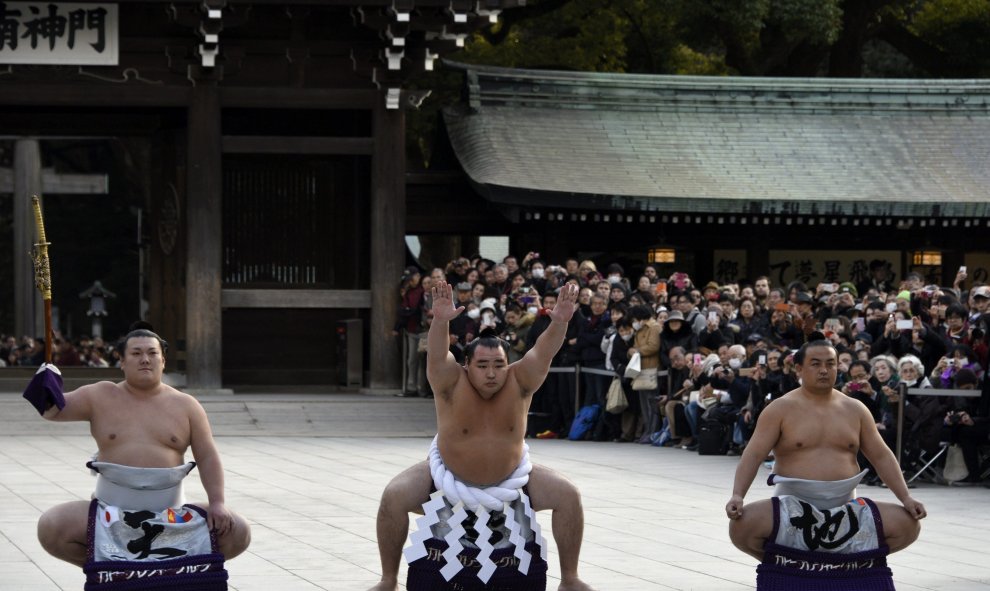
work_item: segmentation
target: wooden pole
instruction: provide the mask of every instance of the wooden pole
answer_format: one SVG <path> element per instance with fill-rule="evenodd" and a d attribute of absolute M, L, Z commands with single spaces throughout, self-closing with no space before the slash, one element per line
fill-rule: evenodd
<path fill-rule="evenodd" d="M 372 299 L 370 337 L 370 387 L 381 389 L 396 389 L 400 387 L 400 347 L 391 331 L 396 321 L 398 305 L 397 286 L 404 266 L 406 209 L 405 190 L 405 117 L 402 109 L 389 110 L 385 108 L 385 96 L 381 94 L 374 109 L 374 153 L 372 159 L 371 252 L 371 285 Z"/>
<path fill-rule="evenodd" d="M 202 391 L 221 389 L 221 310 L 222 226 L 221 206 L 222 196 L 222 159 L 221 110 L 218 87 L 207 82 L 200 82 L 193 90 L 188 114 L 187 185 L 187 203 L 186 330 L 186 363 L 188 388 Z"/>

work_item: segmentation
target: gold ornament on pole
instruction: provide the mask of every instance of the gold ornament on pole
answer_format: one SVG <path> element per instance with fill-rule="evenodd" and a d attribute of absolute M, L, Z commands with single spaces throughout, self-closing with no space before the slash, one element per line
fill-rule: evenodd
<path fill-rule="evenodd" d="M 38 240 L 31 254 L 34 266 L 36 286 L 43 296 L 45 311 L 45 363 L 52 363 L 52 313 L 51 309 L 52 287 L 48 248 L 50 244 L 47 240 L 45 231 L 40 200 L 37 194 L 31 198 L 38 236 Z"/>

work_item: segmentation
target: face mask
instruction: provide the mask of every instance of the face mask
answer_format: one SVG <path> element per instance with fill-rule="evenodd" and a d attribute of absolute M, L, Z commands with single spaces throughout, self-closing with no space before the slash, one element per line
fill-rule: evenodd
<path fill-rule="evenodd" d="M 532 269 L 532 276 L 535 278 L 543 278 L 544 276 L 544 269 L 542 268 L 536 268 Z"/>
<path fill-rule="evenodd" d="M 627 342 L 630 341 L 633 335 L 631 334 L 623 334 L 625 335 L 620 335 L 623 341 Z"/>
<path fill-rule="evenodd" d="M 621 280 L 621 276 L 617 275 L 609 275 L 608 278 L 608 282 L 611 284 L 616 284 L 620 282 Z"/>
<path fill-rule="evenodd" d="M 740 359 L 736 358 L 732 358 L 730 359 L 729 360 L 729 366 L 733 369 L 738 369 L 742 366 L 742 362 Z"/>
<path fill-rule="evenodd" d="M 467 316 L 472 319 L 478 319 L 480 316 L 480 310 L 476 309 L 472 309 L 467 312 Z"/>
<path fill-rule="evenodd" d="M 536 315 L 538 312 L 538 308 L 534 306 L 530 307 L 527 307 L 526 311 L 530 314 Z"/>
<path fill-rule="evenodd" d="M 643 326 L 642 322 L 637 321 L 632 323 L 632 327 L 634 331 L 639 331 L 642 327 Z"/>

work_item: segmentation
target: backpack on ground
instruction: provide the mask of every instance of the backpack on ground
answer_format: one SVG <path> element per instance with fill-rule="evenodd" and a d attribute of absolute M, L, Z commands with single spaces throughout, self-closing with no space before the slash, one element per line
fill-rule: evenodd
<path fill-rule="evenodd" d="M 698 428 L 698 451 L 699 455 L 724 455 L 728 452 L 731 434 L 731 428 L 724 423 L 716 420 L 702 421 Z"/>
<path fill-rule="evenodd" d="M 575 441 L 584 439 L 589 432 L 595 425 L 601 411 L 601 406 L 597 404 L 592 404 L 580 408 L 572 424 L 568 435 L 568 439 Z"/>

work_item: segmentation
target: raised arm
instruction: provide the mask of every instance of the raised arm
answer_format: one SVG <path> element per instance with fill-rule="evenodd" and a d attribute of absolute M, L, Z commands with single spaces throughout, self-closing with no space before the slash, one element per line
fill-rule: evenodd
<path fill-rule="evenodd" d="M 557 302 L 550 314 L 551 324 L 540 336 L 531 350 L 520 360 L 513 365 L 513 370 L 516 380 L 524 395 L 530 395 L 538 389 L 548 374 L 551 362 L 563 343 L 568 324 L 576 309 L 577 303 L 578 287 L 572 284 L 568 284 L 561 288 Z"/>
<path fill-rule="evenodd" d="M 451 285 L 444 281 L 440 281 L 431 288 L 433 319 L 428 333 L 427 346 L 427 377 L 431 387 L 437 397 L 445 399 L 450 397 L 452 389 L 456 383 L 461 370 L 450 350 L 449 322 L 463 312 L 464 306 L 454 308 Z"/>

